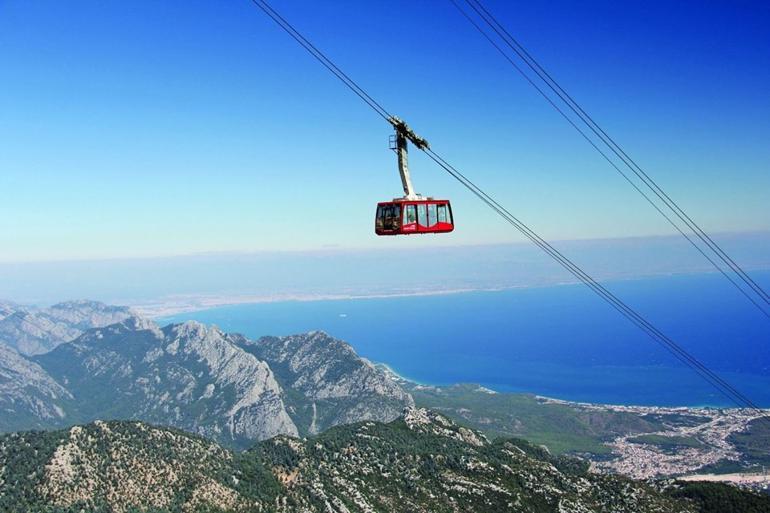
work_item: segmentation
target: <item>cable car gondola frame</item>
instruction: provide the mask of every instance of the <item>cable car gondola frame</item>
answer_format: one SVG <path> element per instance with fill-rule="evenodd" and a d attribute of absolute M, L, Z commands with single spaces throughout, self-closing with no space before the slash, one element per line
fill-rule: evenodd
<path fill-rule="evenodd" d="M 380 235 L 405 235 L 429 233 L 445 233 L 453 231 L 454 227 L 450 202 L 446 200 L 438 200 L 430 198 L 415 200 L 409 200 L 402 197 L 391 201 L 378 203 L 375 225 L 375 234 Z"/>
<path fill-rule="evenodd" d="M 397 153 L 399 171 L 405 196 L 401 198 L 396 198 L 391 201 L 382 202 L 378 203 L 375 218 L 375 233 L 380 236 L 393 235 L 406 235 L 432 233 L 447 233 L 454 230 L 454 220 L 449 200 L 439 200 L 429 197 L 424 197 L 414 192 L 408 166 L 408 142 L 410 141 L 419 149 L 428 149 L 429 145 L 426 140 L 416 135 L 406 123 L 395 116 L 391 116 L 388 120 L 394 127 L 396 133 L 390 137 L 390 148 Z"/>

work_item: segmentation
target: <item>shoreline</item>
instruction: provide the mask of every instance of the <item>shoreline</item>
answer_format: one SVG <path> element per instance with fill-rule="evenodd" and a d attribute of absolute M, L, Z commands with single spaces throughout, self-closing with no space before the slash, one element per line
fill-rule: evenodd
<path fill-rule="evenodd" d="M 663 402 L 657 404 L 644 401 L 630 402 L 621 402 L 610 400 L 601 400 L 601 398 L 580 398 L 547 394 L 531 389 L 514 388 L 486 383 L 482 380 L 474 380 L 455 382 L 432 382 L 408 376 L 399 371 L 394 364 L 380 360 L 373 360 L 368 357 L 359 355 L 371 365 L 384 371 L 395 381 L 405 383 L 412 387 L 442 389 L 458 386 L 469 385 L 488 393 L 504 395 L 526 395 L 535 397 L 539 401 L 555 404 L 559 403 L 588 408 L 597 407 L 619 411 L 664 410 L 668 411 L 679 410 L 699 411 L 703 412 L 714 411 L 733 411 L 746 410 L 733 404 L 717 402 L 700 401 L 692 404 Z M 180 320 L 174 321 L 169 319 L 155 318 L 154 321 L 171 322 L 183 322 Z M 770 414 L 770 404 L 758 408 Z M 602 366 L 615 369 L 621 369 L 625 366 Z M 764 378 L 764 376 L 756 374 L 750 374 L 757 378 Z M 671 370 L 675 367 L 664 367 Z M 654 370 L 659 366 L 652 366 Z"/>
<path fill-rule="evenodd" d="M 375 367 L 384 370 L 391 378 L 400 383 L 418 389 L 444 389 L 459 386 L 467 386 L 474 387 L 475 392 L 497 395 L 525 395 L 534 397 L 538 401 L 545 404 L 559 404 L 589 409 L 593 408 L 611 410 L 615 411 L 655 413 L 663 412 L 674 413 L 686 411 L 691 413 L 696 412 L 703 414 L 716 411 L 729 411 L 733 412 L 751 410 L 747 408 L 740 408 L 736 406 L 724 406 L 703 404 L 693 405 L 657 405 L 625 404 L 579 401 L 548 396 L 529 391 L 515 391 L 499 390 L 480 383 L 468 382 L 445 384 L 435 384 L 419 381 L 402 375 L 387 363 L 367 361 Z M 757 408 L 760 411 L 770 414 L 770 406 Z"/>
<path fill-rule="evenodd" d="M 459 287 L 454 288 L 423 290 L 396 290 L 377 292 L 345 293 L 314 293 L 238 294 L 233 295 L 223 294 L 180 295 L 168 296 L 154 300 L 127 302 L 126 305 L 141 315 L 153 320 L 176 315 L 206 311 L 222 307 L 290 302 L 342 301 L 349 300 L 392 299 L 414 297 L 429 297 L 472 293 L 499 292 L 582 285 L 578 280 L 553 280 L 536 283 L 493 286 Z M 640 280 L 717 274 L 716 271 L 698 270 L 696 271 L 682 271 L 662 272 L 631 276 L 623 275 L 600 278 L 599 283 L 631 282 Z"/>
<path fill-rule="evenodd" d="M 480 292 L 499 292 L 512 290 L 570 285 L 575 285 L 579 283 L 554 283 L 544 285 L 466 288 L 447 289 L 407 292 L 389 292 L 362 294 L 289 294 L 261 295 L 226 296 L 193 296 L 188 299 L 162 301 L 154 302 L 130 303 L 126 305 L 141 315 L 154 320 L 175 315 L 190 313 L 201 312 L 222 307 L 263 304 L 297 302 L 339 301 L 352 300 L 391 299 L 414 297 L 428 297 Z"/>

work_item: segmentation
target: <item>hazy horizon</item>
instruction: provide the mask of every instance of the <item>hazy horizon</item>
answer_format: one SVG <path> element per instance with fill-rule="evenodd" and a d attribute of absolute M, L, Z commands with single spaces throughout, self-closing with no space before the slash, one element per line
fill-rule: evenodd
<path fill-rule="evenodd" d="M 516 243 L 491 245 L 451 246 L 397 250 L 331 248 L 324 250 L 245 253 L 215 253 L 169 257 L 54 262 L 0 263 L 0 298 L 22 303 L 49 304 L 64 300 L 86 298 L 121 304 L 161 304 L 214 296 L 222 299 L 249 296 L 284 298 L 318 296 L 389 295 L 536 286 L 575 282 L 574 278 L 533 245 Z M 671 236 L 553 242 L 557 247 L 599 280 L 623 279 L 666 274 L 716 272 L 685 240 Z M 745 234 L 722 234 L 716 238 L 747 270 L 770 269 L 770 231 Z M 724 280 L 726 294 L 738 293 Z"/>

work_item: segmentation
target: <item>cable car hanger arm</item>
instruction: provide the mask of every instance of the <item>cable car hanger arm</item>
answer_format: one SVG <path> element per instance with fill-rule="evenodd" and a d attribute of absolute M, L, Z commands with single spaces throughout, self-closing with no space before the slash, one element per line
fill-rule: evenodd
<path fill-rule="evenodd" d="M 414 191 L 408 166 L 408 141 L 411 141 L 418 149 L 422 150 L 429 149 L 429 143 L 423 138 L 419 136 L 402 120 L 395 116 L 390 116 L 388 120 L 394 128 L 395 134 L 391 148 L 397 153 L 399 170 L 400 175 L 405 196 L 404 199 L 413 200 L 419 199 L 421 196 Z"/>

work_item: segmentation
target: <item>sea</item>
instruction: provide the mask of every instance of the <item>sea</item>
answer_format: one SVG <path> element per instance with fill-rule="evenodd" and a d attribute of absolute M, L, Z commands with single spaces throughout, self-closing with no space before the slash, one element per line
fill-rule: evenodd
<path fill-rule="evenodd" d="M 254 338 L 266 335 L 284 335 L 321 330 L 352 345 L 360 355 L 374 362 L 384 363 L 405 378 L 425 384 L 477 383 L 496 391 L 525 392 L 572 401 L 632 405 L 729 407 L 735 404 L 582 285 L 568 285 L 418 296 L 262 303 L 220 307 L 163 318 L 163 323 L 195 320 Z M 719 274 L 695 274 L 612 281 L 603 284 L 724 380 L 761 407 L 770 407 L 770 321 Z M 766 290 L 770 289 L 770 270 L 751 274 Z"/>

